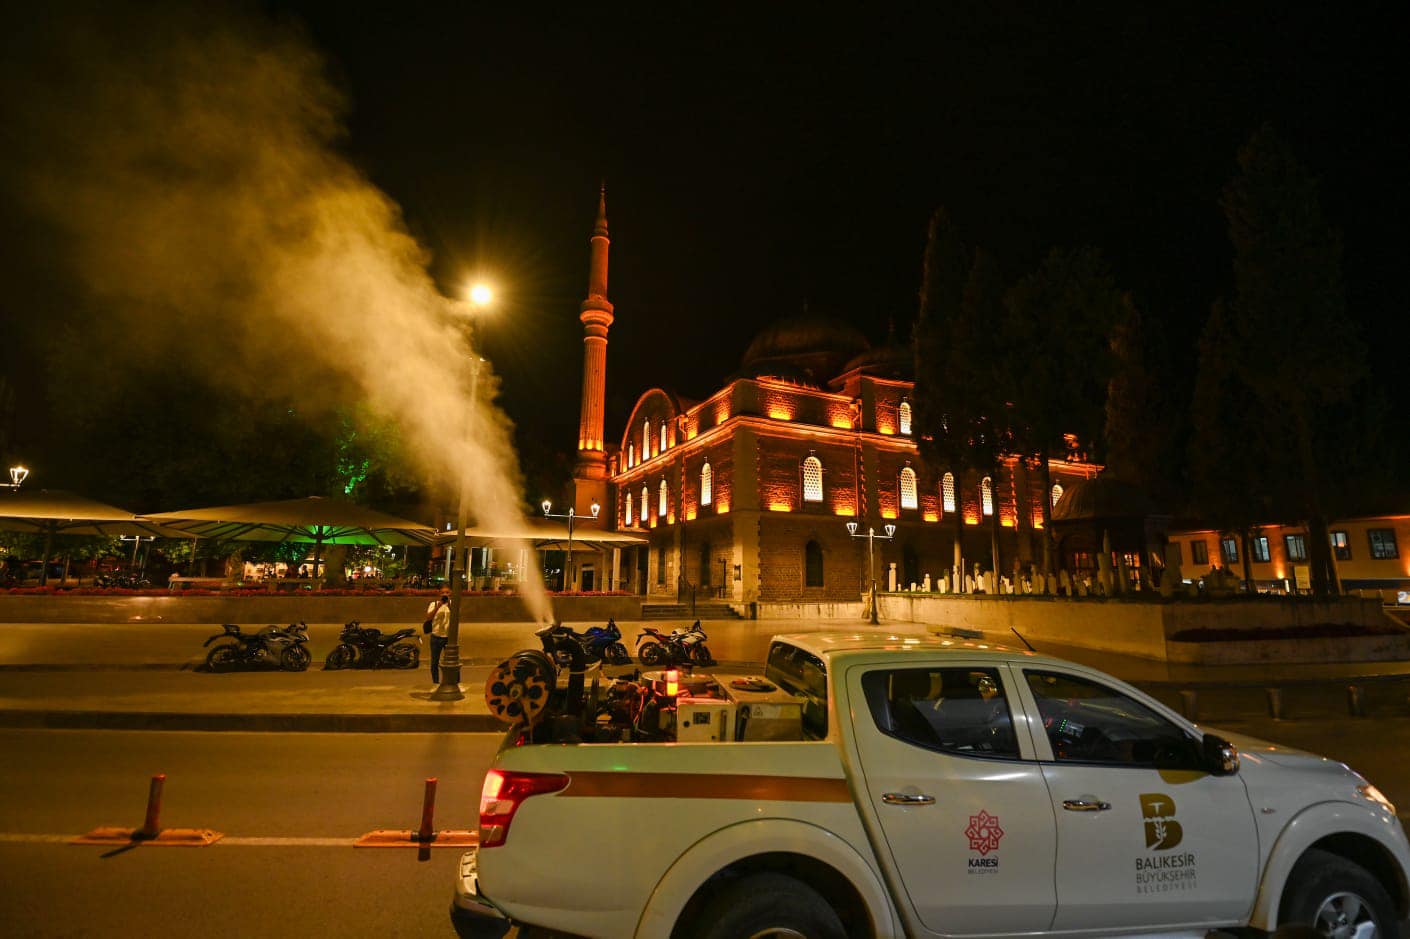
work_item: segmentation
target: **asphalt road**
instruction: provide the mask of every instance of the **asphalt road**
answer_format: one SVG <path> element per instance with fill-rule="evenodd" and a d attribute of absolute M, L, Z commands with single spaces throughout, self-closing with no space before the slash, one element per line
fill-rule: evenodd
<path fill-rule="evenodd" d="M 436 828 L 474 828 L 483 773 L 500 741 L 496 734 L 217 734 L 33 731 L 0 732 L 0 838 L 0 921 L 6 934 L 40 937 L 112 935 L 291 936 L 453 936 L 446 916 L 459 849 L 434 849 L 423 862 L 415 849 L 358 849 L 350 842 L 371 829 L 417 827 L 425 777 L 439 777 Z M 222 830 L 231 842 L 204 848 L 144 847 L 122 851 L 39 840 L 47 836 L 70 836 L 100 825 L 140 826 L 150 774 L 167 773 L 161 825 Z"/>

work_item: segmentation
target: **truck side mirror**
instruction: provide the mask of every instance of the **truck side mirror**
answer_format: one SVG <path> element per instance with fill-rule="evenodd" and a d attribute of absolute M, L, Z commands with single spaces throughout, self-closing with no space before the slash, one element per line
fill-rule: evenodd
<path fill-rule="evenodd" d="M 1240 766 L 1240 759 L 1238 749 L 1234 744 L 1215 735 L 1207 733 L 1203 736 L 1201 746 L 1206 771 L 1217 776 L 1227 776 L 1236 774 Z"/>

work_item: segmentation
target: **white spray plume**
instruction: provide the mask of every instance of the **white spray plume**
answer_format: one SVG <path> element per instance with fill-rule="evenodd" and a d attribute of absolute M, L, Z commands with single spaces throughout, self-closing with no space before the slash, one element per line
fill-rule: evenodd
<path fill-rule="evenodd" d="M 159 6 L 69 16 L 55 22 L 22 84 L 15 139 L 23 142 L 24 196 L 63 232 L 75 271 L 104 314 L 121 317 L 148 347 L 169 344 L 168 353 L 197 358 L 238 389 L 307 400 L 325 377 L 340 393 L 349 382 L 373 409 L 395 420 L 429 487 L 453 497 L 464 472 L 473 519 L 499 528 L 520 524 L 521 492 L 509 421 L 491 402 L 498 383 L 485 367 L 476 404 L 469 402 L 471 360 L 464 324 L 470 305 L 441 296 L 427 272 L 426 255 L 405 229 L 398 207 L 339 152 L 343 102 L 324 76 L 324 60 L 298 30 L 204 3 L 198 13 Z M 536 564 L 524 599 L 536 621 L 553 619 Z"/>

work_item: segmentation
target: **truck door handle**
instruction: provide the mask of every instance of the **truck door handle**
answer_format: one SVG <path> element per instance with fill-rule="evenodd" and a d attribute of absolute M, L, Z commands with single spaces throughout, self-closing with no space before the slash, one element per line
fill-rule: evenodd
<path fill-rule="evenodd" d="M 915 794 L 890 792 L 883 794 L 882 799 L 884 803 L 892 805 L 927 805 L 934 804 L 936 800 L 933 796 L 922 794 Z"/>
<path fill-rule="evenodd" d="M 1098 800 L 1078 799 L 1064 800 L 1063 805 L 1066 810 L 1087 812 L 1096 811 L 1106 811 L 1111 808 L 1111 804 L 1107 802 Z"/>

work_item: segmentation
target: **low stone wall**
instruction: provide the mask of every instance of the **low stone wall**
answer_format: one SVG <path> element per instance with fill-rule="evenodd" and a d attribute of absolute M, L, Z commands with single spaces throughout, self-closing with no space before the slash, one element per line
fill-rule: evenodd
<path fill-rule="evenodd" d="M 1184 642 L 1172 641 L 1167 644 L 1168 661 L 1172 663 L 1207 665 L 1283 664 L 1346 662 L 1399 661 L 1410 659 L 1410 634 L 1372 636 L 1206 642 Z"/>
<path fill-rule="evenodd" d="M 431 597 L 346 596 L 326 597 L 310 594 L 247 597 L 205 596 L 124 596 L 120 597 L 0 596 L 0 623 L 124 623 L 129 622 L 224 623 L 339 623 L 355 620 L 371 624 L 420 624 Z M 641 598 L 630 596 L 580 596 L 553 598 L 554 615 L 566 622 L 603 622 L 610 617 L 622 620 L 640 619 Z M 534 621 L 521 597 L 511 595 L 467 596 L 462 603 L 462 622 L 530 622 Z"/>
<path fill-rule="evenodd" d="M 836 619 L 857 620 L 865 615 L 863 601 L 851 602 L 817 603 L 776 603 L 760 602 L 756 604 L 746 604 L 746 607 L 757 607 L 757 619 L 794 619 L 804 621 Z M 752 609 L 743 614 L 748 616 Z"/>

